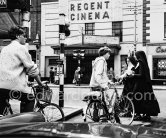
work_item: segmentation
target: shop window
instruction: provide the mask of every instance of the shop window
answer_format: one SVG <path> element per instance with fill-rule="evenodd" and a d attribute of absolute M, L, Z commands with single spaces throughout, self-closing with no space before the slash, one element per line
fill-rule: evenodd
<path fill-rule="evenodd" d="M 112 22 L 112 35 L 115 36 L 119 36 L 120 40 L 121 43 L 123 41 L 122 36 L 122 22 L 120 21 L 116 21 L 118 22 Z"/>
<path fill-rule="evenodd" d="M 51 66 L 57 65 L 57 60 L 59 59 L 49 59 L 49 64 L 48 62 L 49 66 Z"/>
<path fill-rule="evenodd" d="M 126 55 L 121 55 L 121 73 L 122 75 L 127 68 L 126 60 L 128 56 Z"/>
<path fill-rule="evenodd" d="M 166 57 L 164 58 L 153 58 L 153 79 L 166 79 Z"/>
<path fill-rule="evenodd" d="M 95 35 L 95 23 L 86 23 L 85 26 L 85 35 Z"/>
<path fill-rule="evenodd" d="M 166 11 L 164 14 L 164 38 L 166 38 Z"/>

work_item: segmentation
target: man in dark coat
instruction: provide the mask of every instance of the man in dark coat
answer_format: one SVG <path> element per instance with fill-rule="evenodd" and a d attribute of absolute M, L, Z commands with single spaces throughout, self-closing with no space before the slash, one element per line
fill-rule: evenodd
<path fill-rule="evenodd" d="M 50 73 L 49 71 L 50 75 L 50 82 L 53 83 L 54 83 L 54 74 L 53 67 L 50 67 Z"/>

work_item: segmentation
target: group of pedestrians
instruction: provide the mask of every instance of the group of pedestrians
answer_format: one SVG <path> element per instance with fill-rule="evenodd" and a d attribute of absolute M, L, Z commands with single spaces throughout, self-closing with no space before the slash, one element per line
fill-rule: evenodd
<path fill-rule="evenodd" d="M 147 60 L 146 55 L 144 51 L 137 51 L 136 53 L 135 51 L 135 56 L 130 56 L 127 58 L 127 62 L 128 68 L 123 75 L 120 76 L 120 79 L 123 79 L 124 83 L 124 88 L 122 94 L 123 94 L 129 97 L 133 101 L 135 109 L 135 113 L 136 113 L 134 120 L 150 121 L 151 117 L 149 116 L 157 116 L 160 111 L 159 105 L 157 100 L 153 91 L 152 84 L 150 76 L 150 72 Z"/>
<path fill-rule="evenodd" d="M 127 69 L 122 75 L 117 78 L 118 80 L 122 80 L 124 84 L 124 86 L 122 94 L 128 96 L 133 101 L 135 109 L 135 115 L 134 120 L 149 121 L 150 121 L 152 115 L 153 116 L 157 116 L 160 111 L 159 105 L 157 100 L 153 91 L 149 68 L 145 52 L 143 51 L 137 51 L 136 53 L 135 51 L 135 56 L 130 56 L 126 59 Z M 90 83 L 91 90 L 94 91 L 99 90 L 99 88 L 101 88 L 105 90 L 105 98 L 106 104 L 109 104 L 109 98 L 110 100 L 111 93 L 109 90 L 109 84 L 113 84 L 113 80 L 112 79 L 110 80 L 108 76 L 107 68 L 107 64 L 106 60 L 108 60 L 110 56 L 111 51 L 107 46 L 100 48 L 98 52 L 100 56 L 96 58 L 93 65 L 92 69 L 92 73 Z"/>
<path fill-rule="evenodd" d="M 19 27 L 12 27 L 9 32 L 9 36 L 11 37 L 12 41 L 9 45 L 2 49 L 0 56 L 0 106 L 0 114 L 2 114 L 6 105 L 6 100 L 9 100 L 11 98 L 16 98 L 21 101 L 21 112 L 26 112 L 33 111 L 33 107 L 35 102 L 33 98 L 28 98 L 33 96 L 29 90 L 27 84 L 27 79 L 26 75 L 34 77 L 38 84 L 42 87 L 44 87 L 40 79 L 39 75 L 39 71 L 36 64 L 32 60 L 27 48 L 25 44 L 26 42 L 25 32 L 23 28 Z M 153 91 L 149 68 L 146 56 L 144 51 L 137 51 L 134 56 L 129 56 L 126 61 L 128 67 L 126 71 L 118 79 L 123 80 L 124 88 L 122 94 L 127 96 L 132 99 L 135 109 L 136 114 L 134 120 L 150 120 L 150 116 L 157 116 L 160 111 L 159 105 L 157 100 Z M 105 96 L 106 104 L 109 104 L 110 91 L 109 90 L 109 84 L 113 84 L 115 74 L 114 74 L 112 68 L 108 73 L 107 68 L 107 64 L 106 60 L 110 58 L 111 51 L 108 47 L 104 46 L 99 49 L 98 54 L 99 52 L 99 57 L 96 58 L 93 64 L 91 77 L 90 84 L 91 90 L 94 91 L 98 90 L 98 88 L 103 88 L 105 91 Z M 79 84 L 80 82 L 81 72 L 79 66 L 75 72 L 75 76 L 76 84 Z M 50 81 L 54 82 L 55 73 L 51 67 L 50 74 Z"/>

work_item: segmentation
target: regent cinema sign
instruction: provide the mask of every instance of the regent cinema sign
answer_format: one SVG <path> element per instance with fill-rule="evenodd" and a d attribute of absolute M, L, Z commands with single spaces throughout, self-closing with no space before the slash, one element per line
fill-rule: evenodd
<path fill-rule="evenodd" d="M 0 8 L 7 8 L 7 0 L 0 0 Z"/>
<path fill-rule="evenodd" d="M 78 1 L 70 1 L 69 6 L 69 15 L 70 21 L 74 23 L 85 22 L 89 22 L 93 21 L 100 22 L 107 21 L 111 21 L 113 16 L 112 14 L 113 12 L 113 8 L 115 1 L 119 1 L 117 0 L 80 0 Z"/>

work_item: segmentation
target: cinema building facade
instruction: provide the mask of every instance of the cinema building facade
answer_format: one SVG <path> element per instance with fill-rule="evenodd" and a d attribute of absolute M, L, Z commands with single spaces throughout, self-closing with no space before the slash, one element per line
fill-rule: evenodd
<path fill-rule="evenodd" d="M 164 30 L 164 24 L 162 27 L 160 22 L 165 23 L 164 20 L 165 14 L 163 13 L 157 14 L 161 17 L 160 19 L 158 28 L 154 27 L 154 23 L 156 19 L 156 16 L 150 12 L 150 8 L 151 4 L 154 5 L 155 0 L 153 0 L 150 4 L 150 0 L 138 1 L 136 2 L 137 6 L 136 11 L 133 10 L 135 3 L 131 0 L 131 2 L 119 0 L 62 0 L 59 2 L 50 2 L 41 4 L 41 66 L 40 64 L 41 75 L 45 77 L 49 77 L 49 69 L 51 66 L 58 67 L 58 61 L 60 52 L 59 33 L 59 13 L 63 12 L 70 23 L 70 28 L 71 32 L 70 36 L 66 37 L 65 42 L 65 60 L 64 64 L 65 74 L 65 83 L 72 83 L 74 72 L 78 65 L 78 60 L 73 58 L 73 50 L 85 50 L 85 54 L 84 59 L 80 59 L 80 65 L 82 70 L 83 76 L 82 83 L 89 84 L 92 68 L 92 62 L 98 55 L 97 50 L 102 46 L 108 46 L 112 51 L 110 58 L 107 63 L 108 63 L 108 68 L 112 67 L 114 70 L 116 75 L 120 75 L 125 65 L 125 59 L 136 47 L 136 50 L 143 50 L 146 52 L 150 69 L 151 76 L 155 83 L 160 81 L 164 84 L 166 68 L 165 65 L 166 61 L 165 54 L 165 40 L 164 31 L 160 32 L 157 29 Z M 159 0 L 158 3 L 161 3 L 164 7 L 164 2 L 160 2 L 163 0 Z M 158 35 L 153 33 L 157 31 Z M 161 35 L 161 38 L 157 37 Z M 160 41 L 158 44 L 158 40 Z"/>
<path fill-rule="evenodd" d="M 135 28 L 134 15 L 133 11 L 128 10 L 124 10 L 124 8 L 130 6 L 130 4 L 124 3 L 120 0 L 82 0 L 74 1 L 76 0 L 71 0 L 67 2 L 65 1 L 60 3 L 56 2 L 42 3 L 41 8 L 41 65 L 40 67 L 41 71 L 41 75 L 47 77 L 49 76 L 49 69 L 51 66 L 58 67 L 59 51 L 60 47 L 59 40 L 59 12 L 63 11 L 70 23 L 70 28 L 71 32 L 70 36 L 65 38 L 65 60 L 64 64 L 65 68 L 65 83 L 72 83 L 74 72 L 78 65 L 78 60 L 73 58 L 73 50 L 85 50 L 85 54 L 84 59 L 80 59 L 80 64 L 83 74 L 82 83 L 89 83 L 92 69 L 92 63 L 94 59 L 98 56 L 98 49 L 103 46 L 108 46 L 112 51 L 110 58 L 107 63 L 108 63 L 108 70 L 111 66 L 117 75 L 121 74 L 125 63 L 125 59 L 130 52 L 134 50 L 134 45 L 135 31 L 134 33 Z M 137 17 L 136 23 L 140 28 L 136 27 L 137 39 L 138 42 L 142 42 L 143 37 L 142 36 L 143 23 L 142 19 L 143 17 L 140 13 Z M 144 49 L 141 43 L 137 43 L 137 50 Z"/>

